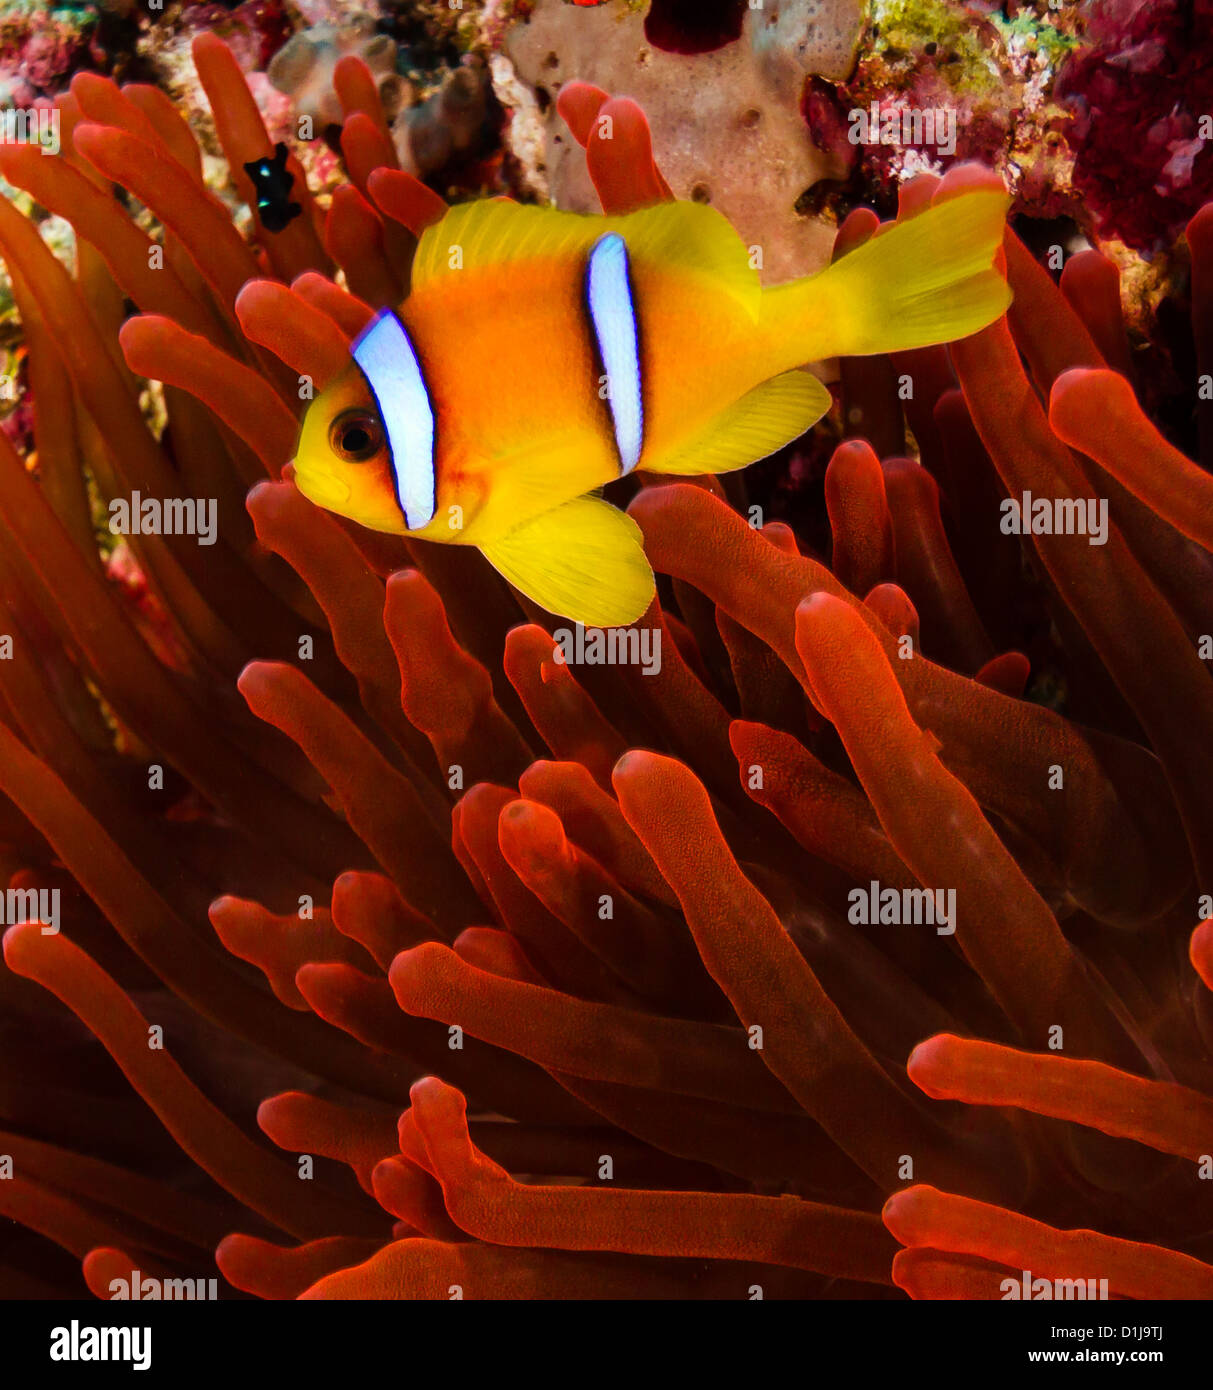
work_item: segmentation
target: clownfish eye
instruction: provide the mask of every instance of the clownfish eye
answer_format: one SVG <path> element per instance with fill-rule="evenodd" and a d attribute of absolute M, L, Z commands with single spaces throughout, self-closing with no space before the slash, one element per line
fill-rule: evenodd
<path fill-rule="evenodd" d="M 383 434 L 381 424 L 376 416 L 364 409 L 354 409 L 343 412 L 334 419 L 329 429 L 329 443 L 334 453 L 344 461 L 355 463 L 365 462 L 375 456 L 383 446 Z"/>

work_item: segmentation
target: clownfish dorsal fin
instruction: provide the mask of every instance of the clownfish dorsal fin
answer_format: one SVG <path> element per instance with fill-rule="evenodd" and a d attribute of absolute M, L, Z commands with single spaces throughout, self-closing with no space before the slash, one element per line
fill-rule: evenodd
<path fill-rule="evenodd" d="M 422 234 L 412 269 L 413 292 L 446 275 L 526 260 L 584 256 L 609 231 L 623 236 L 631 263 L 637 267 L 666 267 L 704 275 L 719 289 L 738 299 L 751 314 L 756 315 L 762 288 L 746 247 L 723 214 L 706 205 L 688 201 L 666 202 L 620 216 L 592 216 L 514 202 L 507 199 L 484 199 L 457 205 Z"/>
<path fill-rule="evenodd" d="M 829 410 L 833 401 L 829 390 L 808 371 L 792 370 L 762 384 L 707 421 L 702 431 L 667 456 L 645 464 L 647 470 L 655 473 L 690 475 L 726 472 L 742 468 L 772 454 L 801 435 Z"/>
<path fill-rule="evenodd" d="M 647 610 L 655 592 L 654 576 L 643 549 L 640 529 L 632 519 L 598 497 L 584 496 L 549 510 L 480 547 L 488 560 L 514 586 L 550 612 L 591 627 L 623 626 L 637 620 Z"/>

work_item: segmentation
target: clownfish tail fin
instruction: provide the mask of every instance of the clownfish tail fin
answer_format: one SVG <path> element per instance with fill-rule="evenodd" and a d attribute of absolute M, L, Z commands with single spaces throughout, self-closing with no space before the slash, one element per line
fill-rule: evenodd
<path fill-rule="evenodd" d="M 835 356 L 866 355 L 912 349 L 963 338 L 987 326 L 1005 311 L 1011 299 L 1010 288 L 992 264 L 1002 241 L 1008 198 L 1000 190 L 980 189 L 943 201 L 877 235 L 814 276 L 764 292 L 761 321 L 785 367 Z"/>

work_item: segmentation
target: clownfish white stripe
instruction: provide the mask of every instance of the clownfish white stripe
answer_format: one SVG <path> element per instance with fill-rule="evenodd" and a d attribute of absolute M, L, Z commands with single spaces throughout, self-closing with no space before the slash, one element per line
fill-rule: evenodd
<path fill-rule="evenodd" d="M 435 441 L 435 417 L 421 367 L 404 326 L 395 314 L 385 309 L 353 344 L 352 356 L 366 378 L 385 429 L 396 496 L 409 531 L 419 530 L 432 520 L 436 510 Z"/>
<path fill-rule="evenodd" d="M 644 411 L 638 329 L 630 282 L 626 244 L 618 233 L 610 232 L 601 237 L 590 251 L 586 275 L 586 298 L 607 385 L 610 410 L 622 476 L 636 468 L 643 448 Z"/>

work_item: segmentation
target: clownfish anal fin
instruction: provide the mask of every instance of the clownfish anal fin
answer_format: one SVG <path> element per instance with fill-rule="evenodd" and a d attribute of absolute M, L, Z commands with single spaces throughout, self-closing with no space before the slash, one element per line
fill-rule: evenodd
<path fill-rule="evenodd" d="M 754 389 L 719 414 L 711 418 L 702 432 L 667 456 L 644 465 L 648 472 L 686 476 L 733 471 L 765 458 L 799 437 L 829 410 L 833 401 L 829 390 L 809 372 L 796 370 L 782 374 Z"/>
<path fill-rule="evenodd" d="M 480 547 L 488 560 L 515 587 L 551 613 L 588 626 L 602 627 L 624 625 L 635 621 L 647 610 L 655 591 L 654 575 L 642 548 L 640 528 L 629 517 L 602 500 L 587 495 L 542 514 Z"/>

